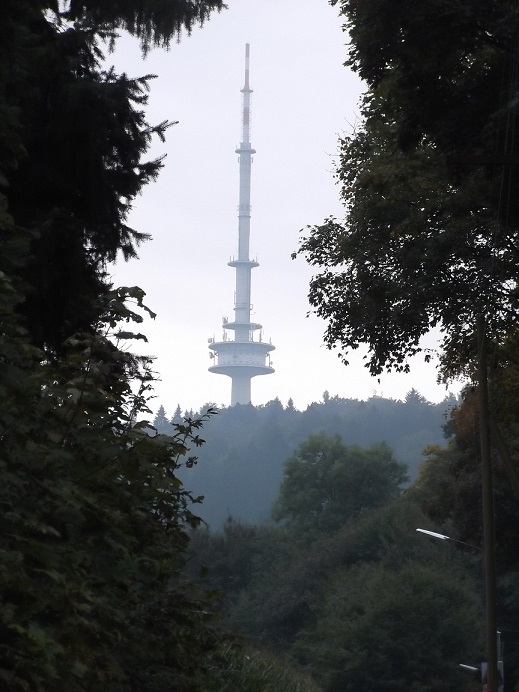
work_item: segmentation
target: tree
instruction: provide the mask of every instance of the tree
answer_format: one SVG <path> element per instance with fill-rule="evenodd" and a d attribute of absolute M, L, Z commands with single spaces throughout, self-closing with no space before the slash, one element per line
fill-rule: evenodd
<path fill-rule="evenodd" d="M 160 169 L 161 161 L 142 161 L 153 135 L 163 136 L 167 123 L 149 126 L 143 114 L 149 77 L 134 79 L 101 68 L 101 42 L 116 40 L 115 30 L 123 27 L 140 38 L 144 50 L 157 43 L 166 43 L 220 6 L 219 0 L 193 3 L 131 0 L 110 5 L 94 0 L 6 0 L 2 8 L 0 39 L 0 571 L 2 602 L 0 618 L 0 686 L 15 691 L 59 689 L 154 692 L 218 687 L 218 665 L 210 658 L 218 643 L 207 597 L 186 580 L 182 571 L 191 528 L 199 523 L 190 506 L 198 500 L 179 482 L 178 468 L 195 463 L 188 449 L 201 443 L 198 419 L 186 423 L 171 436 L 150 433 L 148 401 L 154 378 L 150 360 L 121 349 L 119 340 L 146 339 L 128 327 L 143 320 L 144 292 L 137 287 L 112 289 L 105 267 L 120 252 L 130 258 L 145 236 L 125 224 L 132 200 Z"/>
<path fill-rule="evenodd" d="M 281 416 L 284 409 L 282 404 L 279 398 L 275 397 L 274 399 L 269 401 L 264 405 L 264 409 L 268 412 L 268 416 L 273 419 L 278 418 Z"/>
<path fill-rule="evenodd" d="M 367 587 L 361 598 L 356 590 L 352 596 L 362 606 L 365 601 L 386 600 L 384 575 L 390 574 L 390 590 L 407 573 L 401 572 L 404 567 L 431 574 L 432 582 L 441 574 L 443 584 L 463 585 L 462 589 L 474 606 L 482 592 L 470 579 L 474 569 L 473 556 L 448 544 L 425 540 L 415 532 L 416 526 L 428 526 L 425 518 L 408 492 L 396 500 L 350 522 L 332 534 L 318 536 L 309 544 L 294 540 L 294 533 L 284 527 L 254 527 L 228 522 L 223 531 L 215 533 L 197 529 L 191 548 L 195 554 L 188 564 L 190 569 L 198 572 L 201 563 L 207 568 L 204 579 L 208 586 L 223 591 L 223 622 L 249 639 L 273 650 L 297 656 L 321 683 L 336 671 L 335 661 L 343 658 L 339 646 L 334 647 L 333 639 L 343 628 L 355 626 L 353 620 L 362 615 L 362 611 L 346 616 L 340 611 L 328 619 L 322 607 L 334 577 L 347 591 L 350 586 L 348 579 L 360 569 L 370 567 L 364 574 L 381 573 L 376 588 Z M 411 636 L 417 636 L 420 650 L 414 668 L 415 675 L 423 663 L 422 675 L 425 680 L 434 664 L 423 660 L 426 645 L 443 652 L 444 643 L 433 639 L 443 636 L 443 629 L 435 626 L 440 615 L 437 611 L 429 621 L 425 617 L 439 592 L 423 596 L 431 602 L 416 608 L 422 616 L 422 629 L 428 629 L 425 636 L 418 635 L 416 621 Z M 382 657 L 387 641 L 375 621 L 371 639 L 358 644 L 364 659 L 371 654 Z M 473 622 L 469 621 L 470 631 L 462 633 L 466 662 L 476 661 L 479 654 L 479 640 L 472 629 Z M 394 592 L 395 619 L 411 618 L 411 614 L 397 615 L 398 610 L 413 607 L 415 601 L 405 601 L 408 593 L 404 588 L 400 598 Z M 325 638 L 311 637 L 322 614 L 321 629 L 330 624 L 330 632 Z M 447 613 L 446 617 L 462 616 L 456 627 L 463 626 L 463 604 L 459 611 Z M 445 678 L 456 674 L 457 665 L 450 665 L 450 670 L 441 671 Z M 398 667 L 398 661 L 389 660 L 388 666 Z M 408 678 L 404 689 L 414 689 Z M 412 664 L 401 672 L 407 677 Z M 451 684 L 444 689 L 455 689 L 452 677 Z M 408 644 L 401 643 L 400 655 Z M 445 659 L 447 669 L 451 659 Z M 386 648 L 387 657 L 393 653 Z M 337 586 L 337 598 L 341 587 Z"/>
<path fill-rule="evenodd" d="M 171 424 L 173 424 L 182 423 L 184 419 L 182 415 L 182 410 L 181 412 L 180 404 L 177 404 L 173 417 L 171 420 Z"/>
<path fill-rule="evenodd" d="M 421 395 L 418 391 L 413 388 L 406 393 L 405 399 L 405 403 L 413 407 L 424 405 L 428 405 L 427 399 Z"/>
<path fill-rule="evenodd" d="M 173 430 L 173 429 L 167 417 L 166 412 L 163 406 L 161 405 L 158 410 L 156 415 L 153 421 L 153 426 L 158 433 L 165 434 Z"/>
<path fill-rule="evenodd" d="M 335 531 L 348 522 L 359 517 L 399 496 L 402 484 L 407 480 L 406 467 L 395 460 L 389 447 L 382 442 L 367 449 L 344 445 L 339 436 L 331 437 L 324 434 L 311 435 L 286 462 L 279 495 L 273 507 L 272 516 L 277 521 L 286 520 L 288 526 L 303 537 L 313 536 L 317 533 Z"/>
<path fill-rule="evenodd" d="M 416 692 L 436 692 L 443 689 L 468 690 L 475 687 L 464 686 L 468 679 L 459 668 L 459 661 L 471 660 L 478 650 L 478 632 L 483 632 L 478 616 L 478 604 L 471 585 L 463 578 L 433 567 L 409 564 L 393 570 L 379 565 L 360 564 L 351 568 L 336 571 L 313 600 L 314 621 L 298 637 L 294 650 L 300 662 L 311 667 L 327 692 L 361 692 L 405 690 Z"/>
<path fill-rule="evenodd" d="M 483 546 L 481 470 L 479 456 L 479 400 L 475 388 L 467 388 L 462 401 L 452 412 L 446 427 L 450 438 L 446 446 L 433 445 L 426 450 L 424 463 L 416 482 L 406 495 L 418 503 L 424 513 L 441 532 L 475 546 Z M 495 548 L 497 583 L 497 615 L 500 629 L 514 631 L 519 614 L 519 603 L 516 596 L 519 565 L 516 547 L 519 534 L 519 496 L 517 488 L 518 451 L 517 418 L 517 385 L 512 389 L 517 382 L 517 348 L 508 354 L 511 367 L 502 369 L 492 381 L 490 389 L 494 392 L 493 413 L 497 418 L 509 459 L 506 464 L 501 452 L 496 449 L 496 435 L 491 435 L 492 470 L 495 526 Z M 512 689 L 519 679 L 519 659 L 516 648 L 505 643 L 505 666 L 509 683 Z M 483 555 L 476 550 L 468 549 L 476 558 Z"/>
<path fill-rule="evenodd" d="M 124 29 L 139 37 L 144 51 L 157 44 L 165 45 L 222 6 L 220 0 L 202 0 L 196 3 L 130 0 L 124 3 L 106 3 L 95 0 L 72 0 L 68 2 L 25 0 L 6 0 L 2 9 L 2 30 L 0 54 L 0 183 L 4 189 L 13 223 L 31 233 L 30 254 L 23 265 L 11 268 L 24 283 L 24 299 L 18 307 L 35 345 L 57 353 L 63 341 L 77 331 L 92 329 L 99 316 L 98 300 L 111 288 L 105 265 L 121 252 L 125 259 L 136 256 L 136 247 L 148 236 L 127 226 L 127 217 L 133 200 L 145 184 L 156 177 L 162 165 L 160 158 L 147 162 L 144 157 L 154 135 L 163 138 L 169 123 L 148 124 L 144 113 L 151 76 L 133 78 L 102 67 L 101 45 L 116 41 L 116 29 Z"/>
<path fill-rule="evenodd" d="M 416 483 L 411 491 L 424 511 L 436 524 L 449 526 L 461 540 L 478 545 L 483 545 L 481 473 L 479 455 L 479 404 L 476 392 L 470 389 L 465 394 L 464 401 L 452 412 L 448 425 L 451 437 L 447 446 L 431 445 L 425 452 L 425 460 Z M 519 496 L 504 461 L 492 444 L 493 488 L 495 508 L 496 558 L 499 571 L 504 572 L 519 569 L 517 554 L 514 548 L 519 534 Z M 510 430 L 506 430 L 506 443 L 511 454 L 512 469 L 517 475 L 518 461 L 517 447 L 519 442 L 517 429 L 514 425 Z"/>
<path fill-rule="evenodd" d="M 310 434 L 323 432 L 330 436 L 339 435 L 346 444 L 366 448 L 381 440 L 385 440 L 398 460 L 407 465 L 410 479 L 415 479 L 422 460 L 422 451 L 427 445 L 444 443 L 444 436 L 442 430 L 450 400 L 435 404 L 417 401 L 409 403 L 377 397 L 368 401 L 360 401 L 331 396 L 328 403 L 314 403 L 304 411 L 292 410 L 287 406 L 281 411 L 277 405 L 232 407 L 221 411 L 204 428 L 204 437 L 208 443 L 200 450 L 198 466 L 190 471 L 184 480 L 195 493 L 205 497 L 199 513 L 214 531 L 223 525 L 229 513 L 236 519 L 256 523 L 268 521 L 273 503 L 278 495 L 285 461 Z"/>
<path fill-rule="evenodd" d="M 125 304 L 130 297 L 142 304 L 142 291 L 119 291 L 107 295 L 103 320 L 94 334 L 76 335 L 65 342 L 61 357 L 53 362 L 42 359 L 42 353 L 30 344 L 5 296 L 11 297 L 7 289 L 0 293 L 3 316 L 0 357 L 0 446 L 0 485 L 1 523 L 0 578 L 2 586 L 0 665 L 0 685 L 12 690 L 87 689 L 155 691 L 169 689 L 187 689 L 197 670 L 202 677 L 217 642 L 206 597 L 188 584 L 182 574 L 190 528 L 199 523 L 190 506 L 195 499 L 181 484 L 176 473 L 181 464 L 189 465 L 188 446 L 201 444 L 197 431 L 203 421 L 194 421 L 171 437 L 148 434 L 149 424 L 140 418 L 150 412 L 147 403 L 154 378 L 148 360 L 115 347 L 119 324 L 139 315 Z"/>
<path fill-rule="evenodd" d="M 415 2 L 337 0 L 351 38 L 348 64 L 366 81 L 367 91 L 361 106 L 361 122 L 354 132 L 341 139 L 337 177 L 346 211 L 344 224 L 333 218 L 308 230 L 299 250 L 318 271 L 311 281 L 309 298 L 315 312 L 329 322 L 324 336 L 328 346 L 342 348 L 346 360 L 350 351 L 366 343 L 370 354 L 367 365 L 374 376 L 386 369 L 409 370 L 408 358 L 421 350 L 420 338 L 435 326 L 443 331 L 441 364 L 444 376 L 462 373 L 475 358 L 474 321 L 478 312 L 488 315 L 489 333 L 498 344 L 517 326 L 517 251 L 519 227 L 519 200 L 513 193 L 519 182 L 519 144 L 512 134 L 516 117 L 515 96 L 517 90 L 516 55 L 518 19 L 515 7 L 505 0 Z"/>

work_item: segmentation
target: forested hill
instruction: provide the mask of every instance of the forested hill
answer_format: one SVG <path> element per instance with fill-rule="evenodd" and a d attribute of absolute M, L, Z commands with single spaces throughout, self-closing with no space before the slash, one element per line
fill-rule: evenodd
<path fill-rule="evenodd" d="M 199 456 L 197 465 L 183 472 L 183 481 L 197 495 L 204 495 L 204 501 L 194 510 L 215 530 L 230 516 L 251 523 L 260 523 L 269 520 L 272 503 L 278 494 L 285 460 L 293 453 L 298 445 L 314 433 L 339 434 L 345 444 L 369 447 L 378 442 L 386 442 L 393 450 L 397 459 L 408 465 L 410 480 L 415 478 L 422 459 L 422 451 L 429 445 L 442 443 L 444 439 L 443 428 L 448 410 L 457 402 L 451 395 L 439 404 L 431 404 L 413 389 L 402 402 L 375 396 L 367 401 L 330 397 L 325 391 L 322 402 L 310 404 L 305 411 L 296 410 L 290 400 L 285 408 L 277 398 L 263 406 L 239 405 L 224 409 L 205 423 L 201 435 L 207 443 L 195 453 Z M 161 406 L 155 420 L 155 425 L 160 432 L 172 431 L 171 421 Z M 181 422 L 180 409 L 177 409 L 172 421 Z M 196 412 L 183 414 L 196 417 Z"/>

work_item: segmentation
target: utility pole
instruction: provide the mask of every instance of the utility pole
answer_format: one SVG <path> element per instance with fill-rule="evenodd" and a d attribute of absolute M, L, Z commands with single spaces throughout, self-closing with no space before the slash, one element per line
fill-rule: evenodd
<path fill-rule="evenodd" d="M 486 337 L 485 318 L 481 313 L 477 318 L 478 372 L 480 420 L 480 441 L 482 481 L 484 552 L 484 565 L 486 608 L 486 633 L 487 677 L 488 692 L 498 692 L 498 669 L 496 599 L 495 537 L 494 506 L 492 473 L 489 435 L 488 390 L 486 352 Z"/>

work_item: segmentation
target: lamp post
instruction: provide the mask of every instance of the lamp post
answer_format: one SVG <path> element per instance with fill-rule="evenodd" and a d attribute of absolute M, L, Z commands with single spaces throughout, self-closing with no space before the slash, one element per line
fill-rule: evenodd
<path fill-rule="evenodd" d="M 486 676 L 485 689 L 489 692 L 503 692 L 503 661 L 498 659 L 501 653 L 500 633 L 497 629 L 495 599 L 495 568 L 492 572 L 493 562 L 491 566 L 490 574 L 493 578 L 493 583 L 489 583 L 487 567 L 487 544 L 483 549 L 478 546 L 458 540 L 444 534 L 424 529 L 417 528 L 416 531 L 439 540 L 449 541 L 484 552 L 485 562 L 486 610 L 486 626 L 487 662 L 481 668 L 460 664 L 463 669 L 474 671 L 481 671 L 482 681 Z M 491 596 L 490 601 L 491 605 L 489 608 L 489 591 Z M 493 630 L 489 631 L 492 624 Z"/>
<path fill-rule="evenodd" d="M 481 313 L 477 319 L 478 371 L 480 422 L 480 439 L 483 507 L 483 539 L 485 588 L 486 598 L 486 633 L 488 674 L 488 692 L 498 692 L 497 638 L 496 599 L 495 539 L 493 490 L 488 418 L 488 389 L 485 338 L 485 319 Z"/>
<path fill-rule="evenodd" d="M 483 314 L 479 314 L 476 319 L 479 404 L 480 442 L 483 517 L 483 540 L 486 622 L 486 643 L 488 692 L 498 692 L 498 652 L 496 602 L 495 532 L 492 468 L 490 451 L 487 368 L 486 355 L 486 333 L 485 318 Z M 448 538 L 439 533 L 436 537 L 444 540 Z"/>

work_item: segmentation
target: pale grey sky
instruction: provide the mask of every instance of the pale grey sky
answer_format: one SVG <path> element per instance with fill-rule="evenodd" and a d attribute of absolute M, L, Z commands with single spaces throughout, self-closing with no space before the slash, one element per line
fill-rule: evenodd
<path fill-rule="evenodd" d="M 253 91 L 251 143 L 256 150 L 252 171 L 251 256 L 261 263 L 252 273 L 253 320 L 263 324 L 265 337 L 277 347 L 271 356 L 276 373 L 252 379 L 252 402 L 260 405 L 278 396 L 285 405 L 291 396 L 299 409 L 319 400 L 325 390 L 343 397 L 365 399 L 377 394 L 398 399 L 413 387 L 433 402 L 444 399 L 446 387 L 437 385 L 435 368 L 416 359 L 410 375 L 383 375 L 379 382 L 368 375 L 359 349 L 347 368 L 321 343 L 325 325 L 315 317 L 306 318 L 308 285 L 312 272 L 301 257 L 293 261 L 290 254 L 298 247 L 299 230 L 309 225 L 321 223 L 328 215 L 342 216 L 339 192 L 332 175 L 339 133 L 351 131 L 357 118 L 361 84 L 345 66 L 347 35 L 342 32 L 337 10 L 322 0 L 230 0 L 228 8 L 166 52 L 154 49 L 144 62 L 135 43 L 125 38 L 112 61 L 132 77 L 150 73 L 158 75 L 152 82 L 148 118 L 153 124 L 166 119 L 180 122 L 169 130 L 166 144 L 156 142 L 151 155 L 168 154 L 159 182 L 149 185 L 135 203 L 130 225 L 153 235 L 153 240 L 140 248 L 140 260 L 114 266 L 113 279 L 117 285 L 139 285 L 147 292 L 147 303 L 159 316 L 142 327 L 150 342 L 144 350 L 156 356 L 156 366 L 162 381 L 156 386 L 157 400 L 171 415 L 176 407 L 197 409 L 206 402 L 229 405 L 231 381 L 228 377 L 209 373 L 208 337 L 222 338 L 221 316 L 232 317 L 235 274 L 226 264 L 237 248 L 238 158 L 234 151 L 241 135 L 241 89 L 243 85 L 245 43 L 251 43 L 250 80 Z"/>

